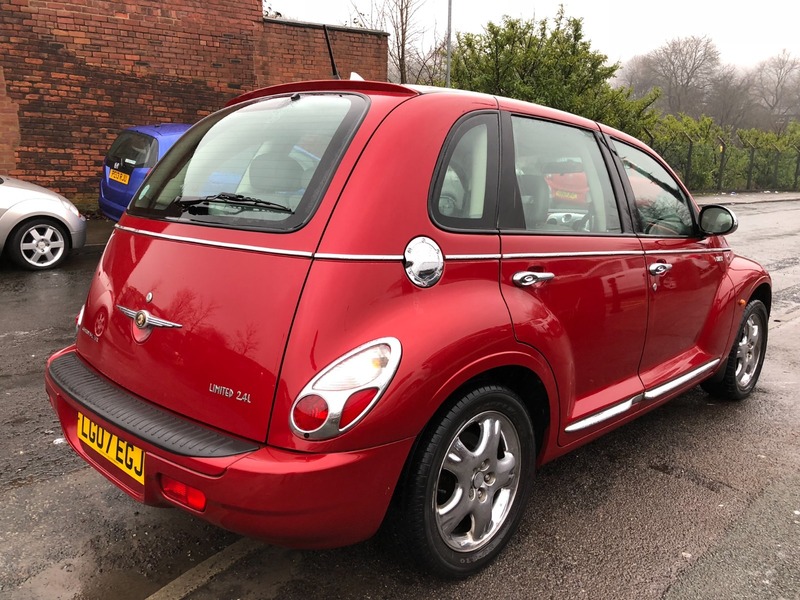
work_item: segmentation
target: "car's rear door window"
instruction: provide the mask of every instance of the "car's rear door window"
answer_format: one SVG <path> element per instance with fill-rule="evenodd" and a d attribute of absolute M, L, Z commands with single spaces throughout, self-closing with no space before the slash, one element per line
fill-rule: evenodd
<path fill-rule="evenodd" d="M 523 229 L 528 232 L 554 234 L 563 233 L 604 234 L 618 234 L 622 231 L 619 211 L 609 174 L 596 138 L 592 132 L 568 125 L 522 116 L 511 116 L 514 147 L 514 168 L 517 187 L 515 197 L 503 199 L 508 205 L 501 210 L 501 229 Z"/>
<path fill-rule="evenodd" d="M 499 166 L 498 113 L 481 113 L 467 117 L 455 125 L 443 149 L 431 190 L 430 213 L 436 223 L 448 229 L 465 230 L 495 230 Z"/>
<path fill-rule="evenodd" d="M 292 231 L 303 225 L 310 217 L 322 196 L 335 169 L 366 110 L 368 100 L 357 94 L 297 94 L 290 96 L 270 98 L 232 107 L 210 116 L 186 133 L 154 171 L 137 195 L 130 209 L 131 214 L 189 222 L 238 228 L 277 231 Z"/>

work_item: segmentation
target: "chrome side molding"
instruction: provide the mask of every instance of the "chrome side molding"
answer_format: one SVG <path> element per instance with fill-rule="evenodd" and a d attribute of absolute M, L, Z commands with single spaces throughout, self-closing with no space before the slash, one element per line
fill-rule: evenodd
<path fill-rule="evenodd" d="M 649 401 L 654 400 L 671 392 L 703 374 L 710 371 L 719 364 L 720 359 L 715 359 L 666 383 L 613 406 L 569 425 L 565 428 L 564 432 L 575 432 L 590 427 L 624 413 L 631 409 L 633 405 L 643 401 Z"/>
<path fill-rule="evenodd" d="M 645 400 L 653 400 L 670 392 L 697 377 L 711 370 L 719 364 L 720 359 L 715 359 L 707 363 L 662 385 L 645 392 L 644 397 Z"/>

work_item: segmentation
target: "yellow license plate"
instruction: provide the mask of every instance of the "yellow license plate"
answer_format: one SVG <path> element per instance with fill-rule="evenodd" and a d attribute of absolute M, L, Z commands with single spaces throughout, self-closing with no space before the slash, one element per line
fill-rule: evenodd
<path fill-rule="evenodd" d="M 127 174 L 121 172 L 111 168 L 109 175 L 109 179 L 117 181 L 125 185 L 129 183 L 130 176 Z"/>
<path fill-rule="evenodd" d="M 78 412 L 78 436 L 85 444 L 94 450 L 118 468 L 140 483 L 144 485 L 144 463 L 145 455 L 144 451 L 109 432 L 82 414 Z"/>

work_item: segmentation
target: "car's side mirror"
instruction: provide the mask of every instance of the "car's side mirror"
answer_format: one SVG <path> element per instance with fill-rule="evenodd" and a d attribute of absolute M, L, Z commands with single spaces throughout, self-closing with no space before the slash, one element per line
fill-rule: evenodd
<path fill-rule="evenodd" d="M 733 233 L 738 227 L 738 221 L 735 215 L 731 210 L 724 206 L 718 205 L 707 205 L 700 210 L 699 221 L 700 228 L 705 235 L 723 235 Z"/>

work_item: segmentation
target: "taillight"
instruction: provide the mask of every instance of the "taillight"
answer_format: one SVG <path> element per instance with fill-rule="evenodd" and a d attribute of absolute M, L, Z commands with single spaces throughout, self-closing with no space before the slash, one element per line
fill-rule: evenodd
<path fill-rule="evenodd" d="M 329 413 L 328 406 L 325 400 L 319 396 L 315 395 L 305 396 L 294 406 L 293 417 L 298 428 L 304 431 L 313 431 L 320 428 L 324 424 L 328 417 Z"/>
<path fill-rule="evenodd" d="M 206 498 L 203 492 L 184 483 L 173 479 L 165 475 L 161 475 L 161 485 L 162 491 L 165 497 L 177 503 L 202 513 L 206 506 Z"/>
<path fill-rule="evenodd" d="M 387 388 L 399 365 L 402 351 L 399 340 L 392 338 L 382 338 L 363 345 L 351 351 L 329 365 L 310 381 L 296 398 L 290 413 L 290 427 L 295 434 L 307 439 L 321 440 L 335 437 L 355 426 L 373 408 Z"/>
<path fill-rule="evenodd" d="M 375 398 L 378 392 L 378 388 L 369 388 L 354 393 L 347 399 L 342 410 L 339 425 L 340 428 L 345 428 L 349 425 L 357 420 L 369 407 L 372 402 Z"/>

